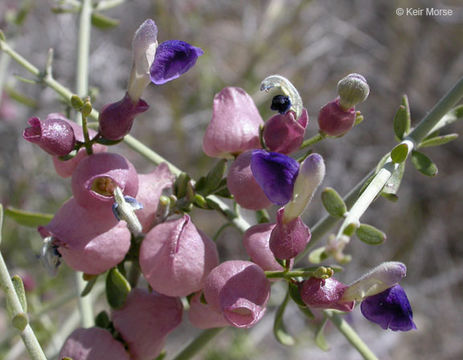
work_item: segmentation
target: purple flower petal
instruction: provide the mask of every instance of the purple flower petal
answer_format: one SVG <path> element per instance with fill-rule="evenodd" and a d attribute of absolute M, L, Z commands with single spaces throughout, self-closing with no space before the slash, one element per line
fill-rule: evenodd
<path fill-rule="evenodd" d="M 203 51 L 201 48 L 195 47 L 185 42 L 178 40 L 169 40 L 160 44 L 157 49 L 154 61 L 150 70 L 151 80 L 155 85 L 160 85 L 177 78 L 194 66 L 199 56 L 203 55 Z"/>
<path fill-rule="evenodd" d="M 280 206 L 285 204 L 292 198 L 294 184 L 299 171 L 299 163 L 295 160 L 285 155 L 277 153 L 264 151 L 265 150 L 255 150 L 252 155 L 251 162 L 251 170 L 257 182 L 271 202 Z"/>
<path fill-rule="evenodd" d="M 408 331 L 416 328 L 416 327 L 413 321 L 413 313 L 409 301 L 403 288 L 399 285 L 395 285 L 381 293 L 366 298 L 361 304 L 361 312 L 367 319 L 379 325 L 384 329 L 390 329 L 394 331 Z"/>

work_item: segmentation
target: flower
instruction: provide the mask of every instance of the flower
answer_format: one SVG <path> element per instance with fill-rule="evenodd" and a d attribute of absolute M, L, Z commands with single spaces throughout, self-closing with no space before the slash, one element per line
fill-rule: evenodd
<path fill-rule="evenodd" d="M 151 231 L 147 233 L 141 246 L 139 260 L 142 273 L 153 289 L 162 294 L 170 296 L 185 296 L 202 289 L 205 278 L 218 263 L 218 255 L 215 243 L 194 225 L 187 214 L 180 218 L 162 223 L 154 227 Z"/>
<path fill-rule="evenodd" d="M 273 152 L 268 152 L 264 150 L 254 150 L 252 154 L 251 163 L 251 170 L 256 180 L 270 201 L 278 205 L 284 205 L 291 199 L 295 180 L 299 171 L 299 163 L 295 160 L 285 155 Z"/>
<path fill-rule="evenodd" d="M 58 358 L 62 359 L 66 357 L 76 360 L 99 360 L 103 359 L 120 360 L 130 360 L 129 355 L 124 348 L 123 344 L 113 338 L 110 332 L 104 329 L 96 327 L 88 328 L 87 329 L 79 328 L 73 331 L 66 340 L 60 351 Z"/>
<path fill-rule="evenodd" d="M 276 259 L 284 259 L 288 260 L 293 258 L 303 251 L 311 238 L 311 233 L 309 228 L 305 225 L 300 217 L 297 217 L 288 222 L 284 222 L 284 208 L 280 208 L 277 213 L 277 222 L 271 233 L 269 244 L 270 248 Z"/>
<path fill-rule="evenodd" d="M 270 284 L 265 275 L 264 271 L 257 265 L 248 261 L 233 260 L 235 261 L 227 261 L 214 268 L 206 278 L 204 286 L 204 295 L 208 305 L 213 309 L 222 313 L 225 318 L 232 326 L 240 328 L 248 328 L 253 326 L 261 319 L 264 314 L 266 309 L 266 305 L 270 295 Z"/>
<path fill-rule="evenodd" d="M 114 153 L 99 153 L 87 157 L 81 160 L 73 173 L 72 180 L 72 191 L 76 201 L 81 206 L 86 208 L 111 207 L 114 202 L 113 192 L 116 187 L 120 188 L 124 195 L 135 197 L 138 191 L 138 176 L 135 169 L 131 163 L 122 156 Z"/>
<path fill-rule="evenodd" d="M 342 296 L 347 287 L 347 286 L 333 278 L 321 279 L 312 277 L 304 281 L 300 289 L 301 297 L 305 304 L 314 308 L 331 309 L 335 309 L 348 312 L 352 311 L 355 304 L 354 301 L 343 301 Z"/>
<path fill-rule="evenodd" d="M 285 154 L 289 154 L 299 149 L 303 141 L 306 128 L 309 120 L 307 110 L 304 108 L 302 114 L 298 119 L 294 111 L 289 111 L 285 113 L 272 116 L 270 119 L 266 121 L 263 131 L 263 137 L 265 144 L 270 151 Z"/>
<path fill-rule="evenodd" d="M 340 105 L 345 109 L 349 109 L 362 102 L 365 101 L 368 96 L 370 91 L 369 86 L 365 78 L 361 74 L 353 73 L 348 75 L 339 81 L 337 85 L 337 90 L 339 95 L 340 101 Z"/>
<path fill-rule="evenodd" d="M 322 107 L 320 111 L 318 116 L 318 120 L 320 131 L 327 135 L 332 136 L 342 136 L 347 132 L 354 126 L 356 115 L 355 109 L 354 107 L 347 109 L 342 108 L 340 104 L 340 99 L 336 98 Z"/>
<path fill-rule="evenodd" d="M 135 288 L 131 292 L 127 297 L 126 301 L 122 308 L 113 310 L 111 317 L 115 328 L 120 334 L 127 344 L 132 360 L 150 360 L 156 358 L 164 346 L 165 337 L 181 323 L 183 309 L 181 301 L 177 298 L 162 295 L 157 293 Z"/>
<path fill-rule="evenodd" d="M 186 72 L 195 65 L 198 57 L 204 54 L 203 50 L 197 47 L 191 45 L 183 41 L 177 40 L 169 40 L 160 44 L 157 48 L 155 58 L 150 70 L 151 81 L 156 85 L 160 85 L 175 79 Z"/>
<path fill-rule="evenodd" d="M 232 163 L 229 169 L 227 180 L 227 186 L 230 192 L 234 196 L 234 200 L 242 207 L 247 209 L 256 210 L 263 209 L 271 205 L 271 203 L 257 182 L 251 170 L 251 166 L 250 165 L 253 152 L 254 151 L 250 150 L 239 155 Z"/>
<path fill-rule="evenodd" d="M 63 120 L 62 116 L 55 116 L 55 114 L 49 114 L 46 119 L 43 121 L 36 117 L 30 118 L 28 121 L 30 127 L 26 128 L 23 133 L 23 138 L 29 142 L 37 144 L 45 151 L 51 155 L 56 156 L 63 156 L 69 154 L 74 148 L 76 140 L 73 129 L 69 123 Z"/>
<path fill-rule="evenodd" d="M 413 313 L 409 301 L 403 288 L 399 285 L 395 285 L 376 295 L 365 298 L 361 304 L 361 312 L 367 319 L 379 325 L 384 329 L 390 329 L 394 331 L 407 331 L 416 329 L 416 326 L 413 321 Z"/>
<path fill-rule="evenodd" d="M 254 102 L 250 96 L 243 89 L 235 87 L 226 87 L 214 96 L 212 119 L 207 128 L 203 140 L 203 150 L 205 154 L 211 157 L 224 158 L 231 158 L 248 150 L 253 149 L 260 148 L 259 133 L 259 129 L 264 123 Z"/>
<path fill-rule="evenodd" d="M 209 304 L 201 302 L 201 297 L 203 296 L 203 292 L 197 292 L 192 298 L 190 302 L 190 308 L 188 312 L 188 317 L 191 323 L 197 328 L 201 329 L 205 329 L 221 327 L 230 326 L 230 324 L 225 318 L 221 312 L 213 308 Z"/>

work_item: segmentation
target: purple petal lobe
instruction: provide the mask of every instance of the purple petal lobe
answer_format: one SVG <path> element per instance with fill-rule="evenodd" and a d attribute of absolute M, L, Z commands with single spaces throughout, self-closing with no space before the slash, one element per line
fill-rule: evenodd
<path fill-rule="evenodd" d="M 383 292 L 373 296 L 367 297 L 361 304 L 361 312 L 367 319 L 379 325 L 384 329 L 390 329 L 394 331 L 408 331 L 416 328 L 416 327 L 413 321 L 413 313 L 409 301 L 403 288 L 399 285 L 396 285 Z"/>
<path fill-rule="evenodd" d="M 294 183 L 299 171 L 299 163 L 295 160 L 285 155 L 277 153 L 264 151 L 265 150 L 255 150 L 252 155 L 251 162 L 251 170 L 257 182 L 271 202 L 280 206 L 285 204 L 292 198 Z"/>
<path fill-rule="evenodd" d="M 204 54 L 202 49 L 193 46 L 185 42 L 178 40 L 169 40 L 160 44 L 157 49 L 154 61 L 150 70 L 151 80 L 155 85 L 160 85 L 177 78 L 186 72 L 195 65 L 198 57 Z"/>

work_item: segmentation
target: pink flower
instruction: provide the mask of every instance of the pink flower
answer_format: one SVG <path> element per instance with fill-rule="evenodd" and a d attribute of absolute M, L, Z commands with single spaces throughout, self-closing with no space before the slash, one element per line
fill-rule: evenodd
<path fill-rule="evenodd" d="M 190 308 L 188 312 L 188 316 L 191 323 L 196 327 L 200 329 L 205 329 L 221 327 L 229 326 L 230 324 L 224 317 L 221 312 L 213 308 L 208 304 L 201 302 L 201 298 L 202 292 L 197 292 L 192 298 L 190 302 Z"/>
<path fill-rule="evenodd" d="M 341 99 L 337 98 L 322 107 L 319 113 L 318 120 L 320 131 L 330 136 L 339 136 L 343 135 L 347 132 L 354 126 L 356 115 L 355 108 L 343 109 L 340 104 L 340 100 Z"/>
<path fill-rule="evenodd" d="M 214 268 L 207 277 L 204 286 L 204 292 L 205 298 L 209 306 L 219 312 L 222 312 L 224 317 L 232 326 L 242 328 L 248 328 L 253 326 L 261 319 L 265 312 L 266 308 L 266 304 L 270 295 L 270 284 L 265 275 L 264 271 L 257 265 L 248 261 L 227 261 Z"/>
<path fill-rule="evenodd" d="M 270 151 L 285 154 L 289 154 L 299 149 L 303 141 L 306 129 L 309 119 L 308 114 L 306 109 L 303 109 L 301 116 L 296 120 L 296 115 L 293 111 L 289 111 L 284 114 L 278 114 L 273 116 L 268 120 L 266 121 L 263 132 L 263 136 L 265 144 Z"/>
<path fill-rule="evenodd" d="M 73 129 L 69 123 L 65 121 L 59 116 L 53 116 L 56 114 L 51 114 L 47 116 L 46 120 L 42 121 L 36 117 L 30 118 L 28 122 L 30 126 L 24 130 L 23 135 L 24 139 L 41 147 L 45 151 L 51 155 L 58 156 L 63 156 L 69 154 L 74 148 L 76 139 L 74 134 Z"/>
<path fill-rule="evenodd" d="M 301 298 L 307 305 L 314 308 L 331 309 L 335 309 L 348 312 L 353 310 L 354 305 L 354 301 L 343 301 L 342 298 L 347 286 L 333 278 L 323 279 L 311 278 L 303 282 L 301 289 Z"/>
<path fill-rule="evenodd" d="M 156 358 L 164 346 L 164 338 L 179 325 L 181 321 L 183 308 L 181 302 L 178 298 L 170 297 L 153 292 L 135 288 L 128 296 L 124 305 L 121 309 L 112 311 L 112 320 L 115 328 L 121 335 L 124 340 L 128 345 L 132 360 L 150 360 Z"/>
<path fill-rule="evenodd" d="M 138 176 L 135 169 L 131 163 L 121 155 L 110 153 L 99 153 L 86 157 L 79 163 L 74 172 L 72 178 L 72 188 L 73 194 L 78 204 L 86 208 L 111 207 L 114 202 L 113 193 L 115 188 L 119 187 L 125 196 L 135 197 L 138 190 Z"/>
<path fill-rule="evenodd" d="M 263 121 L 252 99 L 243 89 L 235 87 L 227 87 L 214 96 L 213 112 L 212 119 L 206 130 L 203 140 L 203 150 L 208 156 L 222 158 L 230 158 L 243 152 L 251 149 L 260 148 L 259 133 L 259 127 L 263 125 Z"/>
<path fill-rule="evenodd" d="M 44 238 L 52 235 L 54 244 L 67 265 L 75 270 L 90 274 L 99 274 L 115 266 L 123 260 L 130 246 L 130 233 L 125 222 L 118 222 L 112 214 L 110 209 L 99 209 L 90 211 L 79 206 L 74 198 L 71 198 L 60 208 L 48 225 L 37 229 Z"/>
<path fill-rule="evenodd" d="M 101 360 L 105 359 L 118 360 L 131 360 L 122 343 L 114 339 L 110 333 L 110 332 L 101 328 L 93 327 L 88 329 L 80 328 L 75 330 L 66 340 L 59 354 L 58 358 L 68 357 L 74 360 Z"/>
<path fill-rule="evenodd" d="M 253 152 L 252 150 L 243 153 L 236 158 L 230 167 L 227 178 L 227 185 L 230 192 L 234 197 L 235 201 L 244 208 L 254 210 L 263 209 L 271 205 L 271 203 L 260 186 L 256 181 L 251 169 L 250 165 Z"/>
<path fill-rule="evenodd" d="M 103 138 L 110 140 L 119 140 L 129 133 L 132 127 L 135 116 L 148 110 L 149 106 L 142 98 L 135 101 L 131 99 L 127 92 L 122 99 L 114 103 L 105 105 L 99 115 L 99 131 Z"/>
<path fill-rule="evenodd" d="M 265 224 L 258 224 L 251 227 L 244 233 L 243 242 L 247 253 L 253 262 L 260 266 L 264 271 L 282 271 L 283 267 L 275 260 L 275 257 L 269 246 L 270 236 L 276 224 L 263 223 Z"/>
<path fill-rule="evenodd" d="M 144 233 L 148 232 L 156 223 L 156 213 L 158 208 L 159 200 L 163 190 L 172 186 L 174 179 L 173 175 L 170 172 L 166 163 L 161 163 L 152 173 L 138 175 L 139 187 L 136 200 L 143 205 L 143 209 L 138 210 L 136 214 L 143 228 Z"/>
<path fill-rule="evenodd" d="M 284 208 L 278 209 L 277 218 L 277 224 L 273 229 L 270 238 L 270 248 L 274 255 L 278 259 L 292 259 L 305 249 L 306 245 L 310 241 L 311 235 L 309 228 L 304 224 L 300 217 L 298 217 L 288 222 L 284 223 Z"/>
<path fill-rule="evenodd" d="M 147 234 L 141 245 L 139 259 L 142 272 L 148 282 L 155 291 L 170 296 L 185 296 L 199 290 L 203 287 L 205 277 L 218 263 L 218 255 L 215 243 L 194 225 L 187 214 L 181 218 L 163 223 L 156 226 Z"/>

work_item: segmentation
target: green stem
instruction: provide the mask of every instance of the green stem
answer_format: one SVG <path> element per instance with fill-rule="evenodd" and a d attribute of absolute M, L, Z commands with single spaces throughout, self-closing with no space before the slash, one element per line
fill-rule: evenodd
<path fill-rule="evenodd" d="M 104 1 L 100 1 L 95 7 L 96 12 L 97 11 L 101 11 L 110 9 L 118 6 L 124 3 L 126 1 L 124 0 L 102 0 Z"/>
<path fill-rule="evenodd" d="M 90 327 L 94 325 L 94 320 L 92 298 L 92 293 L 89 293 L 87 296 L 83 297 L 80 296 L 86 285 L 86 282 L 83 280 L 81 272 L 75 272 L 75 279 L 77 287 L 77 295 L 79 306 L 81 317 L 81 323 L 83 327 Z"/>
<path fill-rule="evenodd" d="M 362 340 L 357 334 L 353 328 L 342 318 L 334 312 L 330 310 L 325 310 L 324 313 L 337 328 L 346 338 L 357 350 L 362 356 L 366 360 L 379 360 L 375 355 Z"/>
<path fill-rule="evenodd" d="M 315 271 L 293 270 L 295 271 L 265 271 L 265 274 L 267 278 L 286 278 L 299 277 L 305 277 L 303 278 L 313 277 L 316 273 L 316 271 Z"/>
<path fill-rule="evenodd" d="M 204 346 L 225 328 L 214 328 L 212 329 L 205 330 L 197 337 L 177 355 L 172 360 L 185 360 L 190 359 L 201 350 Z"/>
<path fill-rule="evenodd" d="M 132 288 L 135 288 L 137 285 L 141 272 L 140 266 L 139 265 L 138 260 L 133 260 L 135 261 L 132 261 L 128 276 L 128 280 Z"/>
<path fill-rule="evenodd" d="M 5 84 L 7 76 L 9 63 L 11 59 L 10 57 L 5 54 L 1 54 L 0 57 L 0 107 L 2 103 L 3 88 L 4 89 Z"/>
<path fill-rule="evenodd" d="M 9 314 L 12 320 L 16 316 L 24 313 L 22 306 L 17 293 L 16 292 L 2 254 L 0 253 L 0 286 L 4 292 L 10 309 Z M 19 333 L 32 360 L 47 360 L 45 355 L 32 329 L 28 323 L 22 332 Z M 3 222 L 3 208 L 0 203 L 0 244 L 2 239 L 1 233 Z"/>
<path fill-rule="evenodd" d="M 87 154 L 90 155 L 93 153 L 92 147 L 92 143 L 90 141 L 87 123 L 87 117 L 82 114 L 81 114 L 83 134 L 84 136 L 84 144 Z"/>
<path fill-rule="evenodd" d="M 306 140 L 302 143 L 299 149 L 303 149 L 307 147 L 311 146 L 321 141 L 327 137 L 321 134 L 322 133 L 317 133 L 317 134 Z"/>

